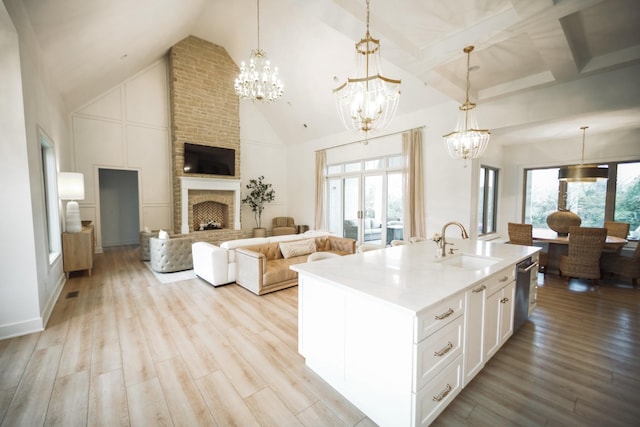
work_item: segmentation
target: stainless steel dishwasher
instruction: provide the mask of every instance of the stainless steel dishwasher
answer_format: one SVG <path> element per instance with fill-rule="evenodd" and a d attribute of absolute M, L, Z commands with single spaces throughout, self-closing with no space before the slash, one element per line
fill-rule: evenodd
<path fill-rule="evenodd" d="M 524 322 L 528 320 L 530 288 L 532 271 L 538 265 L 529 257 L 516 265 L 517 270 L 515 296 L 514 317 L 514 333 L 521 327 Z"/>

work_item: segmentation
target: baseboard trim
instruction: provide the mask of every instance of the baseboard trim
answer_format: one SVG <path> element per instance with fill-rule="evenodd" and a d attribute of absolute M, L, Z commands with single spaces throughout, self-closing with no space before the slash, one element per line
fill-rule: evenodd
<path fill-rule="evenodd" d="M 38 317 L 27 321 L 4 325 L 0 325 L 0 340 L 7 339 L 30 334 L 33 333 L 40 332 L 44 330 L 42 318 Z"/>
<path fill-rule="evenodd" d="M 66 281 L 66 276 L 63 272 L 60 276 L 56 284 L 56 288 L 50 295 L 50 297 L 42 312 L 43 325 L 46 327 L 56 303 L 57 302 Z"/>
<path fill-rule="evenodd" d="M 28 320 L 4 325 L 0 325 L 0 340 L 7 339 L 43 331 L 50 318 L 56 303 L 61 293 L 67 277 L 62 273 L 56 284 L 56 289 L 52 292 L 50 297 L 42 312 L 42 316 Z"/>

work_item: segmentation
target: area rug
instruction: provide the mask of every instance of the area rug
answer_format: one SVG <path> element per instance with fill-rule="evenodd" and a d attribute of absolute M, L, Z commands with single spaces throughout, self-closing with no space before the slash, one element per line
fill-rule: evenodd
<path fill-rule="evenodd" d="M 196 276 L 193 269 L 189 270 L 182 271 L 170 273 L 158 273 L 151 269 L 150 262 L 145 262 L 145 264 L 149 270 L 156 278 L 159 282 L 163 284 L 167 284 L 196 278 Z"/>

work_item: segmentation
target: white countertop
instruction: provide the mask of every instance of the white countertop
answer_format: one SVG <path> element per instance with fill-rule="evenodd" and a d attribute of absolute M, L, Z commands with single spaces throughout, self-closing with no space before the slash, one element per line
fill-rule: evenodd
<path fill-rule="evenodd" d="M 435 258 L 435 243 L 429 240 L 421 242 L 376 250 L 313 262 L 294 265 L 289 267 L 302 275 L 307 275 L 387 302 L 417 314 L 453 294 L 473 286 L 487 277 L 519 262 L 540 250 L 539 248 L 466 239 L 448 239 L 458 250 L 455 255 L 442 258 Z M 499 258 L 499 262 L 479 270 L 468 270 L 443 264 L 442 261 L 460 253 Z"/>

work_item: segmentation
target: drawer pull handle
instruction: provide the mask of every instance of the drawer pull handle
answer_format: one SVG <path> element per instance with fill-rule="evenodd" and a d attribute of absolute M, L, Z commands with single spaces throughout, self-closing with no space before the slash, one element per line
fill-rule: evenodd
<path fill-rule="evenodd" d="M 448 343 L 444 348 L 439 351 L 435 351 L 434 354 L 434 356 L 436 356 L 440 357 L 444 355 L 450 351 L 453 347 L 453 343 L 449 342 Z"/>
<path fill-rule="evenodd" d="M 433 396 L 433 401 L 439 402 L 441 401 L 451 392 L 452 388 L 449 384 L 447 384 L 445 389 L 439 394 L 437 396 Z"/>
<path fill-rule="evenodd" d="M 478 293 L 484 291 L 486 288 L 486 286 L 484 285 L 481 286 L 472 290 L 473 293 Z"/>
<path fill-rule="evenodd" d="M 509 276 L 504 276 L 503 278 L 499 279 L 499 283 L 500 282 L 502 283 L 507 281 L 508 279 L 509 281 Z"/>
<path fill-rule="evenodd" d="M 435 318 L 437 320 L 442 320 L 448 317 L 454 313 L 454 310 L 450 308 L 446 311 L 446 312 L 440 315 L 436 315 Z"/>
<path fill-rule="evenodd" d="M 509 298 L 505 297 L 506 298 L 502 298 L 500 301 L 501 303 L 505 303 L 509 301 Z"/>

